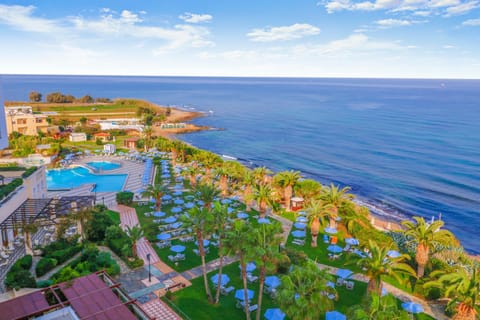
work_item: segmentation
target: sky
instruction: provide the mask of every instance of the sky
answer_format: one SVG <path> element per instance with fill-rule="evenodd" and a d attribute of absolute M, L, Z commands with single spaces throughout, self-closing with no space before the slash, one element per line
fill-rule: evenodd
<path fill-rule="evenodd" d="M 183 0 L 127 1 L 123 0 L 41 1 L 0 1 L 0 74 L 140 75 L 165 76 L 237 76 L 276 77 L 365 77 L 408 78 L 480 78 L 480 0 L 241 0 Z"/>

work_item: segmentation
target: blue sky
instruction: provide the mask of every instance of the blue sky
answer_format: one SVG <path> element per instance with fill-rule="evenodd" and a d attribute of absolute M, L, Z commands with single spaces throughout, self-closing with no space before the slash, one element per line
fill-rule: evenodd
<path fill-rule="evenodd" d="M 57 1 L 0 1 L 1 74 L 95 74 L 120 75 L 245 76 L 344 77 L 457 78 L 480 78 L 480 0 L 348 0 L 216 1 L 199 0 L 183 1 L 176 0 L 136 1 L 107 0 Z"/>

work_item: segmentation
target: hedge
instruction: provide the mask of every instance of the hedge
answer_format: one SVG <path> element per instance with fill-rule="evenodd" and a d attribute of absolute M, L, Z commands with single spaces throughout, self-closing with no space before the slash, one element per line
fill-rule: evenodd
<path fill-rule="evenodd" d="M 30 274 L 30 269 L 32 265 L 32 255 L 27 255 L 16 261 L 7 274 L 4 283 L 7 288 L 13 288 L 17 289 L 22 288 L 36 288 L 36 283 L 34 277 Z"/>
<path fill-rule="evenodd" d="M 43 276 L 45 274 L 57 266 L 57 264 L 58 264 L 56 259 L 43 257 L 44 258 L 40 259 L 36 266 L 36 276 L 39 277 Z"/>
<path fill-rule="evenodd" d="M 118 192 L 116 195 L 116 200 L 118 204 L 129 205 L 133 204 L 132 203 L 134 194 L 131 192 L 126 191 L 122 192 Z"/>
<path fill-rule="evenodd" d="M 23 171 L 28 170 L 24 167 L 18 166 L 0 166 L 0 171 Z"/>
<path fill-rule="evenodd" d="M 23 180 L 21 178 L 18 178 L 14 179 L 9 183 L 5 185 L 0 186 L 0 200 L 6 197 L 18 187 L 22 185 L 23 184 Z"/>
<path fill-rule="evenodd" d="M 26 170 L 26 171 L 22 173 L 22 177 L 25 178 L 29 177 L 29 176 L 35 172 L 38 168 L 34 166 L 35 167 L 31 167 Z"/>

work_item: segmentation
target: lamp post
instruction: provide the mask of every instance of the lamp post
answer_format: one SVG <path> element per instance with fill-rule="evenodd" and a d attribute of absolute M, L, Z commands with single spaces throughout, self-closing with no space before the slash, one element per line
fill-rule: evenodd
<path fill-rule="evenodd" d="M 151 254 L 149 253 L 147 253 L 146 258 L 147 256 L 148 264 L 148 277 L 150 283 L 151 281 L 151 268 L 150 270 L 151 266 L 150 260 Z"/>
<path fill-rule="evenodd" d="M 104 197 L 103 195 L 102 197 L 102 202 L 103 206 L 105 206 Z"/>

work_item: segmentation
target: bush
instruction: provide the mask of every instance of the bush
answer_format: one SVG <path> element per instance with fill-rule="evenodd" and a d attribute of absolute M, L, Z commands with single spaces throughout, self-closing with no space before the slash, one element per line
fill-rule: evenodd
<path fill-rule="evenodd" d="M 143 266 L 144 265 L 144 261 L 138 257 L 133 260 L 127 260 L 127 265 L 132 269 L 138 268 Z"/>
<path fill-rule="evenodd" d="M 25 256 L 19 259 L 14 265 L 18 265 L 21 269 L 25 269 L 28 270 L 31 268 L 33 261 L 33 257 L 30 255 L 25 255 Z"/>
<path fill-rule="evenodd" d="M 116 195 L 116 200 L 118 204 L 129 205 L 131 205 L 133 200 L 133 196 L 134 196 L 133 192 L 130 192 L 127 191 L 123 192 L 118 192 Z"/>
<path fill-rule="evenodd" d="M 110 216 L 104 212 L 98 212 L 93 215 L 92 219 L 87 223 L 86 228 L 86 237 L 89 241 L 96 242 L 100 242 L 105 240 L 105 235 L 106 229 L 110 226 L 114 225 L 114 222 Z"/>
<path fill-rule="evenodd" d="M 39 288 L 43 288 L 51 286 L 53 283 L 53 281 L 51 280 L 42 280 L 37 282 L 37 287 Z"/>
<path fill-rule="evenodd" d="M 43 276 L 45 274 L 49 271 L 53 269 L 57 264 L 57 260 L 52 258 L 46 258 L 44 257 L 37 263 L 36 268 L 36 273 L 37 277 Z"/>
<path fill-rule="evenodd" d="M 31 274 L 29 269 L 31 268 L 32 264 L 32 255 L 27 255 L 16 261 L 7 274 L 4 283 L 7 288 L 13 288 L 17 289 L 22 288 L 36 288 L 36 283 L 34 278 Z"/>
<path fill-rule="evenodd" d="M 37 167 L 33 166 L 35 167 L 31 167 L 26 170 L 26 171 L 22 173 L 22 178 L 26 178 L 30 176 L 32 174 L 37 170 Z"/>
<path fill-rule="evenodd" d="M 3 185 L 0 186 L 0 200 L 6 197 L 18 187 L 22 185 L 23 181 L 21 178 L 14 178 L 10 183 Z"/>

